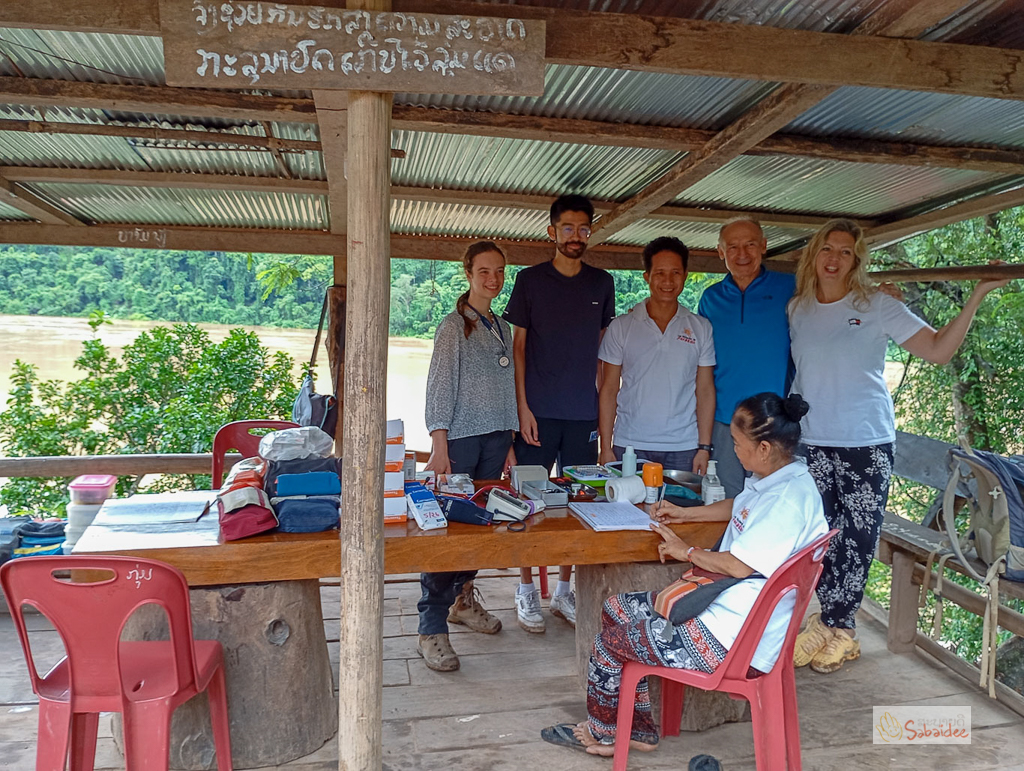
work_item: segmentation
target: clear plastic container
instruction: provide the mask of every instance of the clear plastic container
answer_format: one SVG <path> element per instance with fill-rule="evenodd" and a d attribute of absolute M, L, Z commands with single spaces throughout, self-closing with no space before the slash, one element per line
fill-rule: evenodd
<path fill-rule="evenodd" d="M 117 476 L 105 474 L 87 474 L 75 478 L 68 486 L 71 496 L 71 504 L 100 504 L 110 497 L 117 482 Z"/>

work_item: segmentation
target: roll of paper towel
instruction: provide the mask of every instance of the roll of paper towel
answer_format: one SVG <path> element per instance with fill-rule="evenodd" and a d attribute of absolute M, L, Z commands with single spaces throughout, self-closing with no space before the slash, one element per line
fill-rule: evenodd
<path fill-rule="evenodd" d="M 638 476 L 634 475 L 610 480 L 606 483 L 605 492 L 608 501 L 620 501 L 634 504 L 643 502 L 645 498 L 645 488 L 642 479 Z"/>

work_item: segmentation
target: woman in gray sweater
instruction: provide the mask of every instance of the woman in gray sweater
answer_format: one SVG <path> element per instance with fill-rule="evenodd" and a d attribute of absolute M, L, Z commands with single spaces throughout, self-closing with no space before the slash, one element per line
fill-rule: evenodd
<path fill-rule="evenodd" d="M 433 354 L 427 380 L 426 421 L 432 440 L 432 452 L 425 469 L 441 474 L 464 473 L 475 479 L 498 479 L 515 460 L 511 445 L 518 423 L 512 356 L 512 334 L 509 325 L 491 311 L 491 302 L 501 292 L 504 282 L 505 256 L 497 245 L 483 240 L 468 247 L 463 262 L 470 289 L 458 298 L 455 310 L 443 319 L 436 330 Z M 475 631 L 491 634 L 500 632 L 501 622 L 481 606 L 472 586 L 476 571 L 421 574 L 422 597 L 419 603 L 419 651 L 428 667 L 437 671 L 451 671 L 459 668 L 459 660 L 450 644 L 447 622 L 464 624 Z"/>

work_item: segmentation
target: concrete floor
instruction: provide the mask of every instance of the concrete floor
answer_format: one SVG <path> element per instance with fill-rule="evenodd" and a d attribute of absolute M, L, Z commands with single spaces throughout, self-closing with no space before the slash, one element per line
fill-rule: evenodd
<path fill-rule="evenodd" d="M 444 674 L 429 671 L 416 653 L 416 602 L 420 592 L 415 576 L 388 578 L 385 598 L 384 768 L 393 771 L 448 771 L 534 769 L 610 769 L 610 761 L 547 745 L 540 738 L 540 729 L 555 722 L 575 722 L 585 718 L 585 700 L 575 675 L 574 631 L 563 622 L 549 616 L 545 635 L 528 635 L 516 626 L 513 604 L 516 571 L 483 572 L 477 583 L 488 607 L 502 619 L 505 629 L 493 638 L 452 627 L 452 640 L 463 664 L 459 672 Z M 923 653 L 895 656 L 885 649 L 885 627 L 862 613 L 860 624 L 862 658 L 828 677 L 803 669 L 797 674 L 804 768 L 813 770 L 886 769 L 1024 769 L 1024 719 Z M 0 768 L 13 771 L 34 770 L 37 708 L 10 617 L 0 615 Z M 872 705 L 971 705 L 974 742 L 969 746 L 873 746 Z M 685 769 L 690 756 L 706 752 L 720 758 L 727 770 L 755 769 L 750 723 L 738 723 L 664 740 L 656 753 L 631 755 L 631 769 Z M 336 738 L 316 752 L 279 768 L 289 771 L 334 771 L 337 767 Z M 322 586 L 325 622 L 336 676 L 338 587 Z M 96 765 L 97 770 L 124 768 L 111 738 L 109 721 L 101 719 Z M 32 622 L 45 650 L 55 651 L 60 641 L 38 616 Z"/>

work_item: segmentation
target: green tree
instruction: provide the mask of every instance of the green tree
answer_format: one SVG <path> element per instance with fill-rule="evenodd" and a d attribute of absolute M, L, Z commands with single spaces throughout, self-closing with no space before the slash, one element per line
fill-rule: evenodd
<path fill-rule="evenodd" d="M 16 361 L 6 410 L 0 413 L 0 448 L 8 456 L 144 453 L 209 453 L 214 432 L 224 423 L 244 419 L 277 418 L 288 416 L 296 393 L 290 357 L 280 352 L 270 356 L 255 334 L 234 328 L 223 342 L 213 343 L 206 332 L 193 325 L 183 324 L 146 331 L 127 347 L 118 361 L 98 339 L 87 340 L 74 366 L 85 374 L 71 383 L 39 380 L 34 366 Z M 66 479 L 13 479 L 0 489 L 0 500 L 13 513 L 62 514 L 67 500 Z M 208 475 L 191 477 L 165 477 L 156 483 L 158 489 L 185 488 L 209 483 Z M 124 493 L 138 483 L 138 479 L 121 478 L 118 491 Z M 106 320 L 101 312 L 93 315 L 90 322 L 94 330 Z"/>

